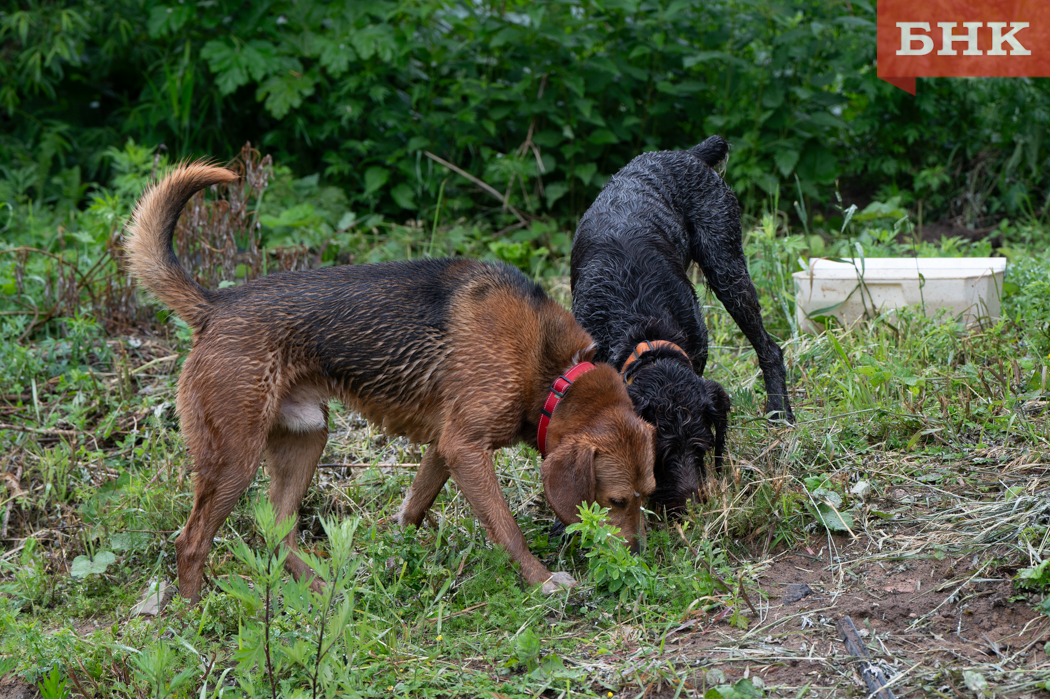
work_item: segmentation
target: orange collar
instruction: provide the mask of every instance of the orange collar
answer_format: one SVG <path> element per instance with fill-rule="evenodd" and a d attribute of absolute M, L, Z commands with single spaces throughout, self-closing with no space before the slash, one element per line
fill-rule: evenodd
<path fill-rule="evenodd" d="M 679 346 L 667 340 L 656 340 L 652 341 L 643 341 L 637 344 L 631 354 L 624 363 L 620 371 L 621 376 L 625 376 L 629 367 L 645 353 L 660 348 L 671 349 L 681 354 L 692 368 L 692 363 L 687 353 Z M 633 380 L 633 377 L 626 381 L 629 386 Z"/>

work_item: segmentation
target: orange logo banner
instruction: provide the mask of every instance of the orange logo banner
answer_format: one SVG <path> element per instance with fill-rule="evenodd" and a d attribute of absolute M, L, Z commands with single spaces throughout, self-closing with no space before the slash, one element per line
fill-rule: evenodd
<path fill-rule="evenodd" d="M 1050 0 L 877 0 L 877 76 L 915 95 L 916 77 L 1050 77 Z"/>

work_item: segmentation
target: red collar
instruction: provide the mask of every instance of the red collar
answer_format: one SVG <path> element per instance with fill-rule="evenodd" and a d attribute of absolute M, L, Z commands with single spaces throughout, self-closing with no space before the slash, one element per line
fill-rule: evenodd
<path fill-rule="evenodd" d="M 548 427 L 553 413 L 558 404 L 574 381 L 587 372 L 595 368 L 593 364 L 588 362 L 581 362 L 572 367 L 564 374 L 555 379 L 542 409 L 537 431 L 537 445 L 542 457 L 546 458 L 546 440 Z"/>

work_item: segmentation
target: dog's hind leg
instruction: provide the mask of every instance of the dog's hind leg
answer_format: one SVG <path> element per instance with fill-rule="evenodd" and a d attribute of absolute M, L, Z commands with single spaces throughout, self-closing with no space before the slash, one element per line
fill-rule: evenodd
<path fill-rule="evenodd" d="M 297 431 L 279 423 L 269 433 L 265 454 L 267 469 L 271 479 L 269 495 L 278 523 L 289 517 L 297 518 L 298 509 L 306 493 L 326 444 L 328 436 L 327 422 L 324 418 L 319 429 L 315 426 L 311 431 Z M 284 542 L 289 552 L 284 565 L 296 579 L 314 576 L 314 571 L 298 556 L 297 537 L 297 526 L 293 527 Z M 324 414 L 323 408 L 318 408 L 318 417 Z M 313 585 L 318 588 L 316 580 Z"/>
<path fill-rule="evenodd" d="M 253 479 L 258 469 L 275 408 L 270 398 L 274 392 L 272 375 L 240 359 L 229 347 L 200 341 L 187 359 L 179 380 L 177 408 L 188 449 L 194 458 L 194 502 L 186 524 L 175 542 L 180 594 L 194 602 L 199 599 L 205 564 L 215 535 Z"/>
<path fill-rule="evenodd" d="M 423 456 L 416 476 L 395 518 L 399 525 L 412 525 L 419 526 L 431 506 L 450 475 L 446 462 L 439 452 L 435 445 L 430 445 Z"/>
<path fill-rule="evenodd" d="M 694 255 L 710 287 L 754 347 L 763 374 L 767 397 L 766 414 L 772 413 L 773 419 L 783 419 L 793 423 L 794 417 L 787 395 L 786 370 L 781 349 L 764 328 L 757 292 L 750 278 L 738 228 L 734 231 L 715 230 L 696 233 L 700 244 L 699 254 L 694 250 Z"/>
<path fill-rule="evenodd" d="M 194 603 L 199 599 L 205 563 L 215 535 L 249 485 L 257 471 L 264 443 L 264 430 L 260 428 L 255 435 L 241 432 L 242 426 L 232 427 L 226 425 L 219 427 L 212 425 L 207 435 L 201 433 L 195 420 L 189 420 L 183 415 L 183 431 L 195 457 L 194 502 L 188 521 L 175 542 L 180 593 Z M 210 447 L 206 450 L 198 448 L 202 443 Z M 194 426 L 187 430 L 187 423 Z"/>

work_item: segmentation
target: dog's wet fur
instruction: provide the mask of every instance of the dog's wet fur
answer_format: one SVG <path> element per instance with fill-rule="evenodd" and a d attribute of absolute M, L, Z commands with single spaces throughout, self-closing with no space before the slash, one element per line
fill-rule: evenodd
<path fill-rule="evenodd" d="M 684 349 L 692 363 L 673 349 L 661 348 L 644 354 L 627 369 L 628 391 L 639 415 L 656 427 L 656 490 L 650 501 L 651 509 L 678 512 L 700 491 L 705 473 L 705 455 L 713 453 L 717 468 L 722 457 L 730 400 L 722 386 L 703 377 L 708 355 L 708 334 L 696 291 L 687 274 L 690 263 L 697 262 L 708 284 L 755 348 L 764 377 L 767 396 L 766 411 L 775 419 L 794 420 L 786 389 L 786 373 L 782 351 L 764 329 L 757 293 L 750 279 L 743 250 L 739 206 L 734 194 L 714 169 L 728 154 L 728 142 L 714 135 L 690 150 L 647 153 L 637 157 L 610 179 L 578 225 L 571 254 L 571 284 L 574 315 L 598 343 L 597 359 L 621 367 L 641 340 L 669 340 Z"/>
<path fill-rule="evenodd" d="M 198 190 L 237 178 L 231 171 L 199 163 L 181 166 L 142 196 L 126 239 L 130 270 L 144 286 L 193 327 L 193 347 L 179 377 L 177 408 L 195 472 L 193 509 L 176 543 L 180 593 L 194 602 L 199 598 L 205 562 L 216 532 L 246 489 L 264 456 L 271 476 L 270 497 L 279 520 L 296 515 L 328 438 L 327 400 L 337 398 L 383 430 L 428 445 L 418 472 L 395 519 L 402 525 L 419 525 L 449 476 L 456 482 L 493 541 L 507 548 L 528 583 L 544 583 L 544 592 L 575 583 L 565 573 L 553 575 L 531 554 L 503 496 L 492 463 L 493 450 L 523 441 L 534 446 L 541 407 L 555 378 L 595 353 L 593 340 L 567 312 L 514 268 L 459 258 L 334 267 L 272 275 L 219 291 L 201 288 L 180 264 L 171 245 L 174 228 L 185 203 Z M 605 363 L 577 378 L 553 414 L 541 474 L 547 499 L 561 522 L 575 522 L 578 504 L 595 501 L 611 509 L 609 519 L 635 550 L 644 531 L 641 505 L 653 489 L 653 428 L 637 417 L 618 372 Z M 297 554 L 295 530 L 287 537 L 287 566 L 296 578 L 313 574 Z"/>

